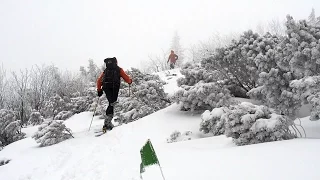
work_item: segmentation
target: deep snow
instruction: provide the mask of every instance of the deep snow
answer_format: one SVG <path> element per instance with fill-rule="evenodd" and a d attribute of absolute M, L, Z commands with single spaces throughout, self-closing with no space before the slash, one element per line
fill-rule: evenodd
<path fill-rule="evenodd" d="M 320 148 L 320 121 L 310 122 L 307 117 L 302 119 L 302 124 L 307 133 L 307 138 L 303 138 L 278 142 L 273 142 L 239 147 L 234 145 L 231 139 L 224 136 L 210 137 L 199 132 L 199 125 L 201 121 L 200 114 L 179 111 L 178 105 L 174 105 L 134 122 L 120 126 L 100 137 L 94 137 L 94 130 L 102 128 L 103 120 L 95 116 L 90 133 L 88 130 L 92 116 L 92 112 L 84 112 L 73 116 L 64 123 L 72 129 L 74 138 L 48 147 L 39 148 L 35 141 L 30 136 L 37 129 L 33 127 L 23 129 L 30 137 L 13 143 L 0 152 L 0 159 L 12 159 L 10 163 L 0 167 L 0 180 L 101 180 L 105 179 L 116 180 L 140 180 L 139 167 L 141 160 L 139 150 L 149 138 L 152 142 L 159 159 L 166 180 L 192 180 L 196 179 L 249 180 L 263 180 L 288 179 L 292 180 L 313 179 L 320 179 L 319 167 L 320 156 L 318 155 Z M 182 132 L 191 131 L 190 140 L 174 143 L 167 143 L 167 139 L 174 130 Z M 143 175 L 143 179 L 162 179 L 158 166 L 146 170 Z M 173 76 L 170 83 L 165 87 L 171 95 L 175 90 L 174 80 L 179 76 Z"/>

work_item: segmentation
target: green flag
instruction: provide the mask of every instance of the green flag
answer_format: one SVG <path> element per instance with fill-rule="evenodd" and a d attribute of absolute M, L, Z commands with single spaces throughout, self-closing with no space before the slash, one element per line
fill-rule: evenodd
<path fill-rule="evenodd" d="M 140 172 L 144 172 L 145 167 L 150 166 L 155 164 L 159 164 L 159 162 L 153 147 L 150 140 L 148 138 L 148 140 L 145 144 L 141 149 L 140 151 L 142 163 L 140 165 Z"/>
<path fill-rule="evenodd" d="M 160 168 L 163 179 L 165 179 L 161 168 L 160 164 L 153 147 L 151 142 L 149 138 L 143 147 L 142 147 L 140 151 L 141 157 L 142 163 L 141 161 L 140 168 L 140 177 L 142 180 L 142 173 L 145 172 L 145 167 L 155 165 L 153 164 L 158 164 Z"/>

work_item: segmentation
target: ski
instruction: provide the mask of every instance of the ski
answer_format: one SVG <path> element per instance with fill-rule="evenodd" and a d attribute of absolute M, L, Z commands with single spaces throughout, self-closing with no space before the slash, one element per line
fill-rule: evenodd
<path fill-rule="evenodd" d="M 102 131 L 102 130 L 95 132 L 95 137 L 97 137 L 102 136 L 102 135 L 107 133 L 109 131 L 115 130 L 113 129 L 118 126 L 114 126 L 112 130 L 108 130 L 105 132 Z"/>
<path fill-rule="evenodd" d="M 104 135 L 102 134 L 106 134 L 106 132 L 102 132 L 102 130 L 100 133 L 95 135 L 95 137 L 98 137 Z"/>
<path fill-rule="evenodd" d="M 95 131 L 93 132 L 95 133 L 99 133 L 104 132 L 100 129 Z"/>

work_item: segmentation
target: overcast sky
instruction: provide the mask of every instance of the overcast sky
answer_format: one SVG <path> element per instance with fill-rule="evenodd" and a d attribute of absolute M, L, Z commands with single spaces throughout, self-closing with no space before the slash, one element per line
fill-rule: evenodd
<path fill-rule="evenodd" d="M 254 28 L 259 24 L 277 18 L 282 21 L 288 13 L 296 19 L 307 18 L 314 7 L 317 16 L 320 16 L 320 0 L 314 0 L 192 0 L 70 0 L 0 0 L 0 62 L 8 70 L 15 70 L 37 64 L 53 64 L 62 69 L 78 70 L 81 65 L 87 66 L 88 59 L 92 59 L 98 64 L 103 63 L 103 58 L 117 56 L 120 66 L 125 68 L 136 67 L 140 66 L 140 61 L 148 59 L 148 55 L 156 55 L 169 48 L 174 31 L 178 31 L 183 47 L 187 48 L 191 44 L 197 43 L 211 37 L 212 33 L 218 32 L 224 34 L 232 32 L 240 32 L 249 28 Z"/>

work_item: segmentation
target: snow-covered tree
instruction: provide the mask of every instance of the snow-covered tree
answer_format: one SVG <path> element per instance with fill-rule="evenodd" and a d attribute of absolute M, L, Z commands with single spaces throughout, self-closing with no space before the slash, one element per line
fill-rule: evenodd
<path fill-rule="evenodd" d="M 51 67 L 46 67 L 44 66 L 40 67 L 36 65 L 36 66 L 31 69 L 30 78 L 30 88 L 28 91 L 28 101 L 33 109 L 39 111 L 41 111 L 41 109 L 44 105 L 45 98 L 47 98 L 46 95 L 48 95 L 50 86 L 49 87 L 47 86 L 51 83 L 48 82 L 52 80 L 50 79 L 49 78 L 50 74 L 49 73 L 49 68 Z"/>
<path fill-rule="evenodd" d="M 306 21 L 302 21 L 296 22 L 292 17 L 288 15 L 286 24 L 287 28 L 287 37 L 283 40 L 279 46 L 277 56 L 276 55 L 278 65 L 281 69 L 292 72 L 295 79 L 300 79 L 306 76 L 318 75 L 319 71 L 320 65 L 320 47 L 319 43 L 320 35 L 320 27 L 309 26 Z"/>
<path fill-rule="evenodd" d="M 70 111 L 60 111 L 54 118 L 54 120 L 65 120 L 69 118 L 74 115 L 74 113 Z"/>
<path fill-rule="evenodd" d="M 151 73 L 164 71 L 168 69 L 169 68 L 169 64 L 167 63 L 168 55 L 169 53 L 163 50 L 162 51 L 160 54 L 154 55 L 149 55 L 147 60 L 141 62 L 141 71 L 145 73 Z"/>
<path fill-rule="evenodd" d="M 214 108 L 211 112 L 208 110 L 201 114 L 201 118 L 202 120 L 200 124 L 200 131 L 202 131 L 205 133 L 211 133 L 215 136 L 224 134 L 225 130 L 225 123 L 223 118 L 220 118 L 227 112 L 228 108 L 226 107 L 221 107 L 219 108 Z"/>
<path fill-rule="evenodd" d="M 177 103 L 180 104 L 180 109 L 189 111 L 206 110 L 229 105 L 232 104 L 231 97 L 229 90 L 225 87 L 217 82 L 207 83 L 206 83 L 202 81 L 199 82 L 193 86 L 182 85 L 180 89 L 176 92 L 175 93 L 172 99 Z"/>
<path fill-rule="evenodd" d="M 6 95 L 6 88 L 7 84 L 6 77 L 6 71 L 4 69 L 3 65 L 0 65 L 0 109 L 4 108 L 5 107 Z"/>
<path fill-rule="evenodd" d="M 294 117 L 301 103 L 299 97 L 295 95 L 291 92 L 291 88 L 289 87 L 289 83 L 293 78 L 291 73 L 283 71 L 279 69 L 272 68 L 268 73 L 264 72 L 260 73 L 259 78 L 262 85 L 249 91 L 248 95 L 263 102 L 268 106 L 276 109 L 280 114 L 287 115 L 291 117 Z"/>
<path fill-rule="evenodd" d="M 129 94 L 129 88 L 127 84 L 123 82 L 120 89 L 118 102 L 115 106 L 115 115 L 119 117 L 119 124 L 126 123 L 137 120 L 145 116 L 155 112 L 166 107 L 170 105 L 170 101 L 167 99 L 167 95 L 164 91 L 163 86 L 165 82 L 161 80 L 159 76 L 150 74 L 145 74 L 137 69 L 133 68 L 126 73 L 131 77 L 132 77 L 133 81 L 130 88 L 130 97 Z M 105 108 L 107 105 L 107 100 L 104 98 L 102 98 L 102 104 Z M 100 108 L 101 111 L 100 114 L 105 115 L 104 108 Z"/>
<path fill-rule="evenodd" d="M 95 82 L 100 74 L 101 72 L 99 71 L 101 71 L 99 67 L 94 63 L 93 59 L 90 59 L 88 60 L 89 64 L 87 68 L 88 69 L 87 73 L 88 79 L 90 82 Z"/>
<path fill-rule="evenodd" d="M 224 48 L 217 49 L 215 53 L 211 57 L 207 58 L 202 61 L 203 66 L 208 70 L 214 70 L 218 71 L 225 79 L 229 79 L 245 92 L 249 91 L 257 86 L 257 79 L 259 73 L 258 68 L 258 64 L 255 59 L 260 56 L 266 55 L 270 49 L 272 49 L 276 46 L 278 41 L 277 37 L 267 34 L 264 36 L 260 36 L 256 33 L 254 33 L 250 30 L 245 32 L 240 36 L 239 40 L 234 40 L 231 44 Z"/>
<path fill-rule="evenodd" d="M 50 97 L 50 99 L 49 100 L 45 102 L 45 107 L 43 109 L 44 112 L 42 113 L 44 114 L 46 118 L 51 117 L 53 117 L 54 118 L 57 114 L 65 109 L 66 109 L 66 103 L 63 98 L 57 94 L 54 96 Z"/>
<path fill-rule="evenodd" d="M 215 52 L 217 48 L 221 48 L 228 45 L 229 44 L 234 40 L 239 38 L 239 34 L 235 33 L 223 34 L 217 33 L 213 33 L 211 37 L 207 38 L 205 41 L 201 41 L 197 44 L 193 44 L 189 46 L 189 47 L 185 53 L 185 63 L 188 59 L 190 63 L 191 62 L 195 63 L 199 63 L 204 59 L 211 57 Z"/>
<path fill-rule="evenodd" d="M 237 105 L 229 107 L 229 110 L 221 117 L 225 124 L 225 135 L 228 137 L 232 137 L 235 144 L 240 145 L 244 145 L 283 140 L 291 139 L 295 137 L 290 131 L 289 127 L 293 123 L 285 116 L 279 115 L 271 112 L 269 108 L 265 106 L 257 106 L 247 102 L 243 102 Z"/>
<path fill-rule="evenodd" d="M 30 113 L 31 109 L 28 105 L 27 96 L 28 88 L 29 90 L 30 73 L 28 69 L 25 69 L 25 71 L 20 70 L 20 75 L 16 75 L 18 74 L 14 72 L 12 73 L 13 77 L 12 84 L 12 89 L 14 93 L 16 101 L 15 101 L 17 108 L 16 110 L 19 112 L 19 117 L 22 122 L 22 124 L 26 124 L 28 119 L 27 114 Z"/>
<path fill-rule="evenodd" d="M 290 82 L 290 87 L 293 88 L 292 91 L 296 98 L 300 99 L 304 104 L 311 104 L 312 106 L 310 118 L 310 120 L 314 121 L 320 119 L 320 76 L 309 76 L 298 80 L 294 80 Z"/>
<path fill-rule="evenodd" d="M 21 121 L 16 119 L 16 116 L 13 111 L 8 110 L 4 109 L 1 109 L 0 112 L 0 141 L 3 147 L 11 143 L 19 140 L 24 138 L 25 135 L 26 134 L 21 132 Z"/>
<path fill-rule="evenodd" d="M 280 22 L 279 19 L 273 19 L 265 23 L 260 23 L 256 28 L 256 32 L 260 34 L 262 36 L 266 34 L 267 33 L 271 33 L 269 34 L 275 35 L 279 37 L 284 36 L 285 34 L 285 27 L 284 23 Z"/>
<path fill-rule="evenodd" d="M 172 143 L 182 141 L 190 140 L 193 139 L 189 136 L 193 133 L 190 131 L 185 131 L 184 133 L 180 133 L 182 132 L 175 130 L 177 131 L 175 131 L 171 134 L 169 138 L 167 138 L 167 143 Z"/>
<path fill-rule="evenodd" d="M 292 120 L 295 118 L 297 111 L 301 105 L 301 99 L 298 94 L 293 93 L 290 83 L 293 80 L 298 80 L 308 76 L 318 76 L 320 72 L 320 46 L 319 42 L 320 36 L 320 27 L 316 27 L 308 25 L 305 20 L 300 21 L 298 22 L 294 21 L 292 17 L 288 15 L 286 24 L 287 30 L 287 36 L 274 48 L 270 52 L 267 56 L 262 56 L 258 59 L 256 59 L 256 63 L 259 64 L 259 86 L 251 90 L 248 95 L 257 99 L 262 100 L 270 107 L 275 108 L 279 114 L 290 116 Z"/>
<path fill-rule="evenodd" d="M 272 34 L 272 35 L 276 35 L 276 36 L 280 37 L 285 35 L 285 27 L 284 23 L 279 21 L 279 19 L 272 19 L 269 23 L 268 21 L 267 32 L 268 32 Z"/>
<path fill-rule="evenodd" d="M 317 18 L 316 17 L 314 8 L 312 8 L 312 10 L 308 18 L 308 23 L 312 25 L 316 25 L 317 23 Z"/>
<path fill-rule="evenodd" d="M 171 43 L 170 50 L 173 50 L 178 56 L 178 60 L 176 62 L 176 66 L 179 67 L 184 63 L 184 50 L 181 45 L 180 40 L 181 39 L 177 31 L 174 34 L 173 38 Z"/>
<path fill-rule="evenodd" d="M 43 123 L 44 121 L 44 119 L 42 115 L 38 111 L 34 110 L 30 115 L 30 117 L 28 123 L 32 125 L 39 125 Z"/>
<path fill-rule="evenodd" d="M 197 83 L 201 81 L 206 82 L 204 83 L 215 82 L 222 79 L 218 71 L 215 70 L 211 71 L 207 70 L 199 64 L 191 63 L 193 62 L 189 62 L 187 63 L 186 63 L 182 66 L 180 71 L 181 73 L 184 77 L 177 79 L 177 85 L 180 87 L 182 85 L 194 86 Z"/>
<path fill-rule="evenodd" d="M 0 159 L 0 166 L 2 166 L 9 163 L 11 161 L 8 159 Z"/>
<path fill-rule="evenodd" d="M 32 135 L 32 139 L 33 137 L 36 141 L 36 142 L 40 144 L 40 147 L 48 146 L 59 143 L 68 139 L 72 138 L 71 130 L 64 125 L 63 122 L 54 120 L 48 120 L 39 126 L 39 127 L 37 132 Z"/>

